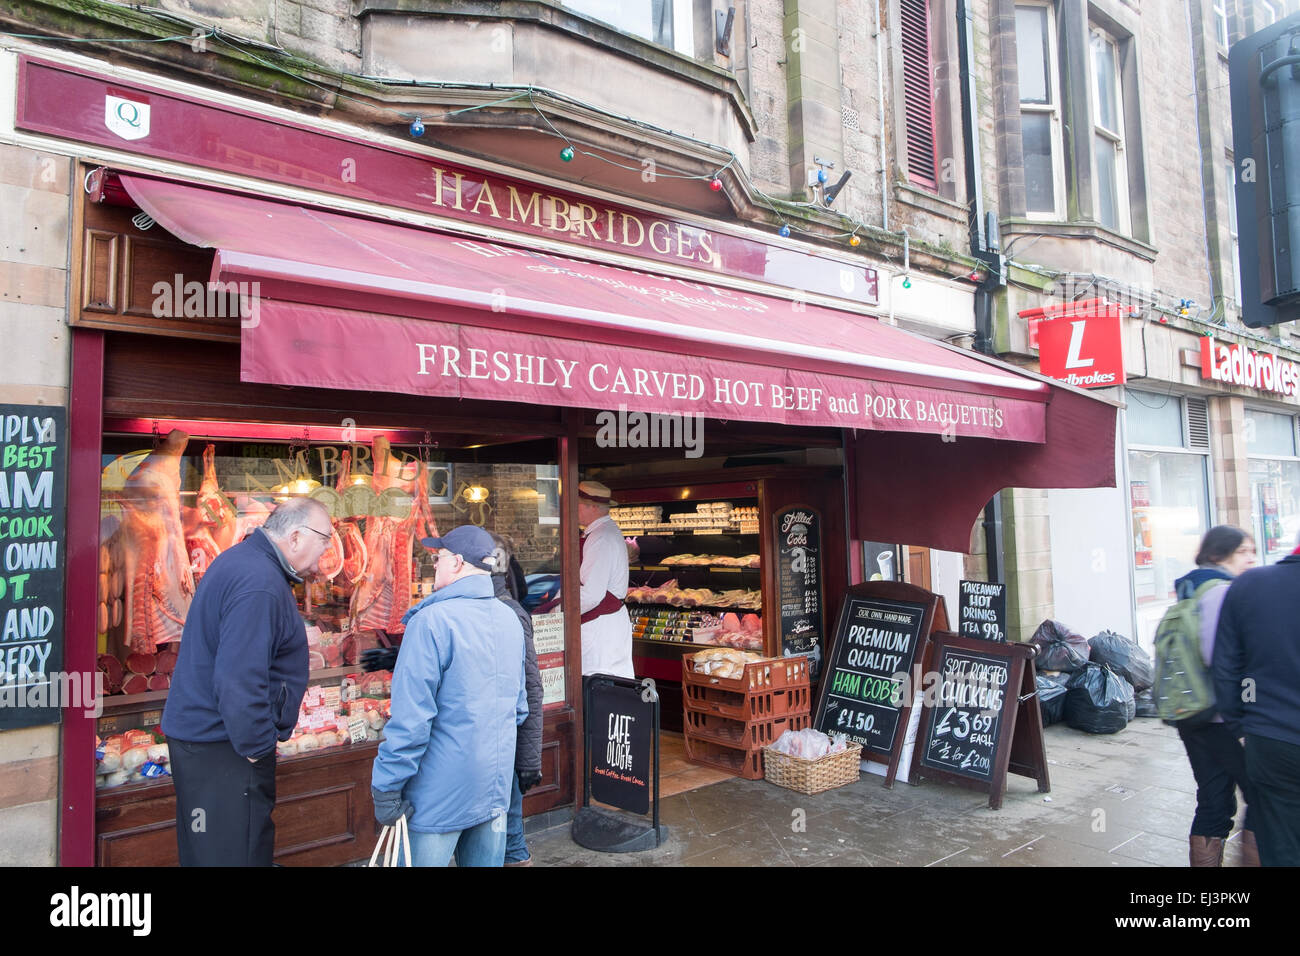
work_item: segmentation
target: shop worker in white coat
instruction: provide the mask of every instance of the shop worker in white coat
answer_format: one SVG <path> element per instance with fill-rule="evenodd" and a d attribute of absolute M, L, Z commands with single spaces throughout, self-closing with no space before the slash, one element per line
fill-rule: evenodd
<path fill-rule="evenodd" d="M 627 546 L 619 527 L 608 514 L 612 502 L 609 488 L 596 481 L 583 481 L 578 488 L 578 517 L 583 529 L 580 545 L 582 675 L 600 673 L 633 679 L 632 650 L 632 623 L 624 603 L 629 580 Z"/>

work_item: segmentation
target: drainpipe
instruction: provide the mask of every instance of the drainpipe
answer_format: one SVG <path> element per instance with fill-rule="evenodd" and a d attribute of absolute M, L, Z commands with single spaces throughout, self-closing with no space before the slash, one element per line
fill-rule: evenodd
<path fill-rule="evenodd" d="M 880 17 L 880 6 L 878 0 L 872 0 L 874 37 L 876 49 L 879 141 L 879 157 L 882 207 L 881 226 L 883 230 L 889 231 L 888 205 L 889 197 L 888 167 L 886 154 L 885 99 L 883 63 L 884 56 L 883 33 Z"/>
<path fill-rule="evenodd" d="M 1005 284 L 1005 262 L 998 249 L 996 213 L 985 213 L 981 181 L 982 166 L 978 126 L 976 122 L 976 89 L 973 68 L 975 35 L 971 0 L 958 0 L 957 13 L 962 132 L 971 255 L 984 264 L 984 276 L 975 290 L 974 312 L 975 330 L 974 349 L 982 354 L 993 355 L 993 312 L 995 291 Z M 985 506 L 983 524 L 985 535 L 989 582 L 1001 582 L 1005 579 L 1002 501 L 999 493 Z"/>

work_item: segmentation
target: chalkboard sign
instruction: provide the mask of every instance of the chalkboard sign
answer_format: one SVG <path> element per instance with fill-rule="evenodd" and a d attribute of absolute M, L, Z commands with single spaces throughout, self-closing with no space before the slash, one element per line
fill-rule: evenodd
<path fill-rule="evenodd" d="M 1037 701 L 1033 660 L 1036 648 L 1029 644 L 1001 643 L 937 631 L 933 636 L 933 674 L 928 676 L 921 724 L 909 779 L 916 783 L 920 777 L 933 777 L 988 792 L 993 810 L 1001 806 L 1008 771 L 1036 779 L 1040 793 L 1050 790 L 1042 730 L 1041 711 Z"/>
<path fill-rule="evenodd" d="M 929 635 L 935 625 L 948 626 L 941 596 L 905 583 L 879 581 L 854 585 L 847 589 L 819 690 L 814 726 L 827 733 L 842 733 L 863 745 L 863 759 L 888 763 L 885 786 L 892 785 L 913 700 L 913 689 L 920 686 L 919 664 L 923 664 Z"/>
<path fill-rule="evenodd" d="M 810 678 L 815 681 L 818 677 L 824 621 L 820 536 L 821 528 L 820 511 L 805 505 L 794 505 L 777 511 L 774 515 L 777 558 L 777 598 L 782 652 L 784 657 L 802 654 L 810 657 Z"/>
<path fill-rule="evenodd" d="M 653 704 L 642 699 L 641 691 L 635 687 L 596 684 L 589 689 L 589 706 L 586 716 L 590 744 L 591 776 L 590 780 L 591 796 L 597 801 L 636 813 L 646 813 L 649 808 L 651 754 L 657 729 Z"/>
<path fill-rule="evenodd" d="M 946 646 L 939 655 L 937 666 L 938 680 L 934 687 L 934 718 L 923 741 L 922 761 L 923 765 L 960 773 L 986 780 L 992 780 L 994 757 L 1010 675 L 1011 663 L 1008 659 L 976 654 Z"/>
<path fill-rule="evenodd" d="M 66 411 L 61 407 L 0 404 L 0 730 L 59 722 L 61 706 L 94 706 L 94 687 L 62 674 L 64 603 L 66 467 Z"/>
<path fill-rule="evenodd" d="M 1006 600 L 1006 585 L 1001 583 L 966 581 L 959 581 L 960 591 L 959 601 L 958 630 L 962 636 L 993 641 L 1005 642 L 1007 633 Z"/>

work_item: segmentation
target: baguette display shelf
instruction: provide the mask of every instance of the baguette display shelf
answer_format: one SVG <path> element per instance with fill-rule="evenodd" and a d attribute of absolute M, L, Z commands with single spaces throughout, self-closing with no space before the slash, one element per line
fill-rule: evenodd
<path fill-rule="evenodd" d="M 807 661 L 803 657 L 762 659 L 746 663 L 740 677 L 724 678 L 694 671 L 694 655 L 682 658 L 683 730 L 688 761 L 723 770 L 748 779 L 763 779 L 763 751 L 788 730 L 802 730 L 810 725 L 810 687 Z"/>

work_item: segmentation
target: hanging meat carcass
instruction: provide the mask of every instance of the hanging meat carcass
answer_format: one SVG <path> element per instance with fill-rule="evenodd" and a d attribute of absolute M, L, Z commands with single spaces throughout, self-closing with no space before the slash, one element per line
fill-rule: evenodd
<path fill-rule="evenodd" d="M 344 516 L 334 520 L 334 539 L 319 563 L 321 573 L 332 579 L 338 576 L 337 584 L 346 587 L 358 581 L 365 571 L 368 563 L 368 554 L 359 524 L 360 518 L 345 511 Z M 340 466 L 335 488 L 346 508 L 347 494 L 351 480 L 351 451 L 345 449 L 340 456 Z"/>
<path fill-rule="evenodd" d="M 437 534 L 427 496 L 427 472 L 423 462 L 414 463 L 414 477 L 410 474 L 412 466 L 393 459 L 387 439 L 376 437 L 373 446 L 374 470 L 371 487 L 380 502 L 410 496 L 410 513 L 403 517 L 382 514 L 367 516 L 364 541 L 369 563 L 353 591 L 350 611 L 355 625 L 360 630 L 381 629 L 393 635 L 405 631 L 401 619 L 410 604 L 415 561 L 414 548 L 419 546 L 419 538 Z M 394 495 L 383 494 L 394 489 L 400 494 Z"/>
<path fill-rule="evenodd" d="M 234 505 L 219 488 L 215 464 L 215 444 L 208 443 L 203 454 L 204 475 L 198 494 L 196 504 L 200 525 L 208 530 L 218 552 L 224 551 L 236 542 L 238 520 Z"/>
<path fill-rule="evenodd" d="M 208 443 L 203 454 L 204 474 L 194 507 L 182 509 L 186 548 L 192 573 L 197 582 L 216 557 L 235 542 L 238 523 L 235 507 L 219 488 L 215 465 L 215 445 Z"/>
<path fill-rule="evenodd" d="M 130 473 L 118 498 L 123 507 L 122 542 L 125 584 L 125 641 L 130 652 L 155 654 L 158 644 L 179 640 L 195 587 L 180 514 L 180 461 L 189 437 L 184 431 L 172 430 L 148 456 Z"/>
<path fill-rule="evenodd" d="M 270 516 L 271 508 L 253 495 L 235 495 L 234 500 L 238 516 L 236 520 L 233 541 L 237 543 L 241 541 L 256 528 L 261 527 Z"/>

